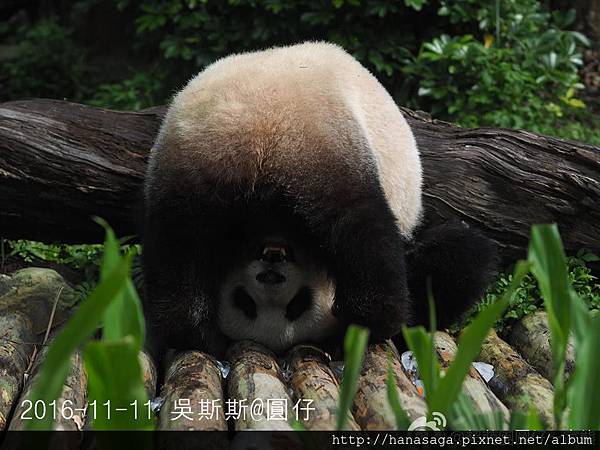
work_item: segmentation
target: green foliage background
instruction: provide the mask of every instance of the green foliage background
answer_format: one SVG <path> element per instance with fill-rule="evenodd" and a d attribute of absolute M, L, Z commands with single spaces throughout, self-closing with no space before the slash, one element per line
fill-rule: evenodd
<path fill-rule="evenodd" d="M 591 112 L 578 96 L 582 86 L 578 72 L 582 63 L 580 51 L 590 44 L 585 36 L 572 30 L 576 19 L 574 10 L 550 10 L 548 3 L 535 0 L 388 0 L 227 0 L 76 0 L 55 8 L 42 8 L 35 14 L 3 22 L 0 28 L 0 100 L 40 97 L 60 98 L 118 109 L 139 109 L 163 103 L 192 76 L 208 64 L 227 54 L 310 40 L 326 40 L 338 43 L 368 67 L 388 89 L 399 104 L 429 112 L 436 117 L 470 127 L 485 126 L 520 128 L 600 145 L 599 116 Z"/>

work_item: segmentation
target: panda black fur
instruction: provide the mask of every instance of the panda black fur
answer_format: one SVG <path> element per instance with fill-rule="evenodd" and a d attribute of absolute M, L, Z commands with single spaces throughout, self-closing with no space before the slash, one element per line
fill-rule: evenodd
<path fill-rule="evenodd" d="M 493 248 L 484 236 L 460 224 L 447 224 L 425 230 L 422 237 L 412 238 L 422 218 L 421 196 L 422 174 L 418 149 L 411 130 L 389 94 L 369 72 L 341 48 L 327 43 L 309 43 L 226 57 L 209 66 L 176 95 L 168 111 L 151 154 L 145 185 L 144 251 L 143 256 L 146 287 L 144 305 L 150 339 L 155 348 L 196 348 L 219 354 L 231 339 L 252 338 L 279 352 L 298 342 L 319 341 L 341 334 L 346 324 L 355 323 L 370 327 L 373 341 L 396 335 L 403 324 L 423 323 L 427 317 L 425 279 L 431 274 L 440 323 L 449 323 L 482 294 L 493 264 Z"/>

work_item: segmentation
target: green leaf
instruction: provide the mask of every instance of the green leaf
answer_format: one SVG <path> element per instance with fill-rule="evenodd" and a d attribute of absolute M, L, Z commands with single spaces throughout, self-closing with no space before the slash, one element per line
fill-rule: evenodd
<path fill-rule="evenodd" d="M 153 415 L 149 408 L 147 394 L 144 388 L 141 369 L 138 357 L 139 349 L 135 341 L 130 335 L 120 340 L 108 341 L 92 341 L 87 344 L 84 351 L 84 359 L 88 380 L 88 402 L 96 402 L 96 416 L 92 417 L 94 430 L 148 430 L 153 428 Z M 111 402 L 109 407 L 103 406 L 107 401 Z M 118 407 L 126 411 L 116 411 Z"/>
<path fill-rule="evenodd" d="M 392 368 L 392 357 L 390 352 L 388 349 L 388 367 L 386 383 L 387 387 L 387 398 L 395 417 L 396 425 L 396 429 L 404 431 L 407 430 L 411 422 L 406 413 L 402 408 Z"/>
<path fill-rule="evenodd" d="M 486 307 L 471 323 L 459 337 L 457 354 L 454 360 L 447 370 L 445 376 L 439 380 L 437 388 L 428 395 L 428 404 L 430 412 L 436 411 L 448 416 L 451 407 L 459 394 L 464 379 L 470 369 L 472 361 L 477 357 L 480 352 L 482 343 L 495 322 L 499 318 L 510 302 L 521 282 L 529 270 L 529 264 L 523 261 L 519 261 L 516 266 L 512 282 L 504 294 L 500 299 Z"/>
<path fill-rule="evenodd" d="M 430 394 L 435 392 L 439 376 L 439 368 L 433 340 L 431 334 L 427 333 L 424 327 L 419 326 L 410 328 L 404 327 L 402 331 L 407 345 L 412 352 L 417 362 L 419 370 L 419 375 L 423 382 L 425 390 L 425 400 L 429 406 Z M 430 413 L 436 410 L 429 408 Z"/>
<path fill-rule="evenodd" d="M 489 430 L 501 430 L 505 429 L 505 420 L 502 411 L 498 410 L 484 414 L 475 412 L 473 408 L 472 402 L 465 394 L 461 392 L 453 406 L 450 418 L 451 428 L 455 430 L 484 431 Z"/>
<path fill-rule="evenodd" d="M 404 0 L 405 5 L 412 8 L 417 11 L 420 11 L 425 3 L 428 1 L 426 0 Z"/>
<path fill-rule="evenodd" d="M 557 428 L 560 429 L 564 410 L 566 406 L 566 391 L 564 374 L 565 366 L 565 358 L 570 326 L 571 295 L 566 260 L 557 226 L 553 225 L 533 225 L 529 247 L 528 258 L 532 265 L 532 272 L 538 281 L 548 316 L 548 321 L 551 334 L 551 344 L 553 356 L 554 382 L 554 415 Z"/>
<path fill-rule="evenodd" d="M 571 378 L 567 396 L 570 413 L 568 421 L 570 429 L 579 430 L 600 430 L 600 385 L 598 381 L 600 377 L 600 358 L 598 358 L 598 344 L 600 340 L 600 314 L 592 315 L 580 298 L 573 294 L 572 302 L 573 324 L 573 329 L 575 341 L 576 361 L 577 361 L 574 373 Z"/>
<path fill-rule="evenodd" d="M 540 431 L 545 429 L 545 428 L 539 415 L 535 408 L 530 404 L 528 411 L 526 416 L 525 429 L 532 431 Z"/>
<path fill-rule="evenodd" d="M 129 275 L 130 258 L 126 257 L 116 266 L 94 290 L 88 298 L 84 300 L 60 333 L 56 337 L 48 350 L 46 358 L 38 376 L 37 381 L 31 393 L 30 398 L 33 402 L 41 400 L 46 404 L 58 398 L 62 391 L 63 385 L 70 368 L 70 357 L 77 347 L 92 335 L 99 326 L 105 311 L 112 301 L 123 290 Z M 26 430 L 50 430 L 52 425 L 52 416 L 48 415 L 42 419 L 28 422 Z"/>
<path fill-rule="evenodd" d="M 354 325 L 350 325 L 346 333 L 344 341 L 345 364 L 344 368 L 343 377 L 340 389 L 340 395 L 337 425 L 337 430 L 343 430 L 346 423 L 349 412 L 357 387 L 357 382 L 365 352 L 368 340 L 369 331 L 365 328 Z"/>
<path fill-rule="evenodd" d="M 142 310 L 141 302 L 130 278 L 126 284 L 126 288 L 121 291 L 113 300 L 105 312 L 103 323 L 103 339 L 108 340 L 117 340 L 125 337 L 130 336 L 134 339 L 137 349 L 140 350 L 144 341 L 145 329 L 145 323 Z M 121 259 L 120 245 L 122 241 L 118 240 L 107 222 L 100 218 L 96 217 L 95 221 L 105 228 L 106 236 L 104 247 L 104 256 L 100 271 L 100 278 L 101 280 L 118 264 Z"/>

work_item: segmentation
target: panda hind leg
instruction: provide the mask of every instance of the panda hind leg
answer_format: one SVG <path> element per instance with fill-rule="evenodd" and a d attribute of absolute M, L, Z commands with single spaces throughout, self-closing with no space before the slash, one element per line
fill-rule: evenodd
<path fill-rule="evenodd" d="M 416 237 L 414 246 L 407 254 L 408 289 L 411 295 L 413 310 L 413 325 L 424 325 L 429 327 L 429 314 L 427 284 L 427 280 L 430 276 L 438 330 L 446 328 L 454 323 L 471 307 L 480 300 L 496 272 L 498 260 L 496 246 L 493 241 L 475 229 L 459 221 L 452 221 L 425 229 Z"/>

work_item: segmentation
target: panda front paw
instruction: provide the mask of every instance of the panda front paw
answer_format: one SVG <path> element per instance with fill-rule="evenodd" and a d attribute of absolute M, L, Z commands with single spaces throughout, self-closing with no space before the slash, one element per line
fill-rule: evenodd
<path fill-rule="evenodd" d="M 362 303 L 360 297 L 343 301 L 336 300 L 333 306 L 332 311 L 333 315 L 345 326 L 352 324 L 363 326 L 369 328 L 370 332 L 370 342 L 378 342 L 391 337 L 399 333 L 402 327 L 406 322 L 406 308 L 404 302 L 396 296 L 392 297 L 376 299 L 371 305 L 364 304 L 364 296 Z M 376 306 L 371 308 L 367 306 Z"/>

